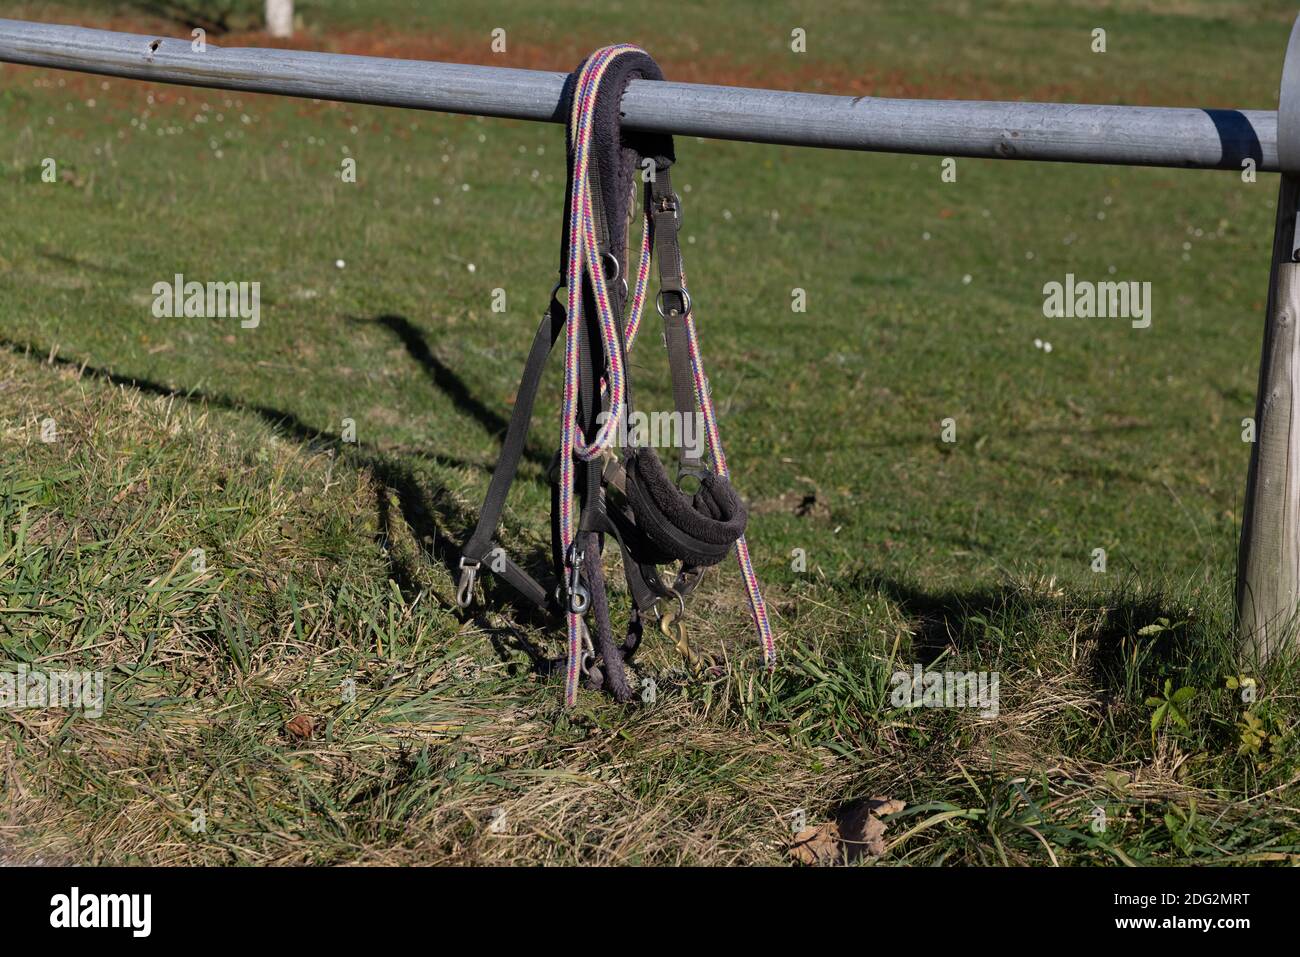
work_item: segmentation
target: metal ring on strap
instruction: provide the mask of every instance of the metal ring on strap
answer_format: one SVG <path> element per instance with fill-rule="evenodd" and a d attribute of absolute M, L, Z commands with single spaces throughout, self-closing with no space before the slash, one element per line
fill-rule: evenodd
<path fill-rule="evenodd" d="M 684 289 L 679 290 L 670 290 L 678 293 L 683 299 L 684 307 L 680 314 L 683 319 L 691 313 L 692 305 L 692 301 L 689 292 Z M 664 312 L 663 301 L 665 290 L 661 290 L 657 293 L 656 300 L 656 308 L 660 316 L 666 318 L 668 314 Z"/>
<path fill-rule="evenodd" d="M 621 280 L 624 299 L 628 295 L 629 288 L 626 277 L 621 277 L 621 268 L 619 260 L 614 253 L 608 251 L 602 254 L 602 272 L 607 283 L 617 280 Z M 613 263 L 613 274 L 610 275 L 609 263 Z"/>
<path fill-rule="evenodd" d="M 656 601 L 655 610 L 657 618 L 662 618 L 666 613 L 660 606 L 670 597 L 675 598 L 678 606 L 676 615 L 681 616 L 685 614 L 686 608 L 684 595 L 677 591 L 677 589 L 670 586 L 668 587 L 669 595 L 662 596 Z"/>

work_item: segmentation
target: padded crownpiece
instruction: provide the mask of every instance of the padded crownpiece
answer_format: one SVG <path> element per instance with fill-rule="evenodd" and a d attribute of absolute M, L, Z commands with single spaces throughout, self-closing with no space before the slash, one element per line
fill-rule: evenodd
<path fill-rule="evenodd" d="M 640 162 L 645 159 L 652 159 L 657 171 L 668 170 L 675 161 L 673 138 L 669 135 L 622 129 L 620 103 L 629 82 L 639 79 L 661 81 L 665 78 L 658 65 L 647 53 L 638 52 L 617 57 L 608 67 L 597 90 L 593 112 L 591 157 L 600 185 L 600 200 L 605 209 L 609 238 L 608 250 L 617 257 L 626 276 L 627 217 L 631 187 L 640 174 Z M 566 195 L 560 250 L 561 276 L 567 268 L 569 225 L 569 203 Z M 568 180 L 571 186 L 573 176 L 573 153 L 572 130 L 568 130 Z M 570 84 L 578 77 L 587 59 L 571 75 Z M 574 94 L 571 86 L 567 95 Z"/>

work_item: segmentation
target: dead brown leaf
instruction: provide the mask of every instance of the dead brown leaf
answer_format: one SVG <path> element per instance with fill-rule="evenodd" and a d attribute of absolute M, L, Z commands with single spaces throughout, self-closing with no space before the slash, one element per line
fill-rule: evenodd
<path fill-rule="evenodd" d="M 112 497 L 111 502 L 114 504 L 119 504 L 126 499 L 128 495 L 140 491 L 143 487 L 142 483 L 136 482 L 125 486 L 116 494 Z"/>
<path fill-rule="evenodd" d="M 840 810 L 835 820 L 801 830 L 795 837 L 790 848 L 791 855 L 801 863 L 811 865 L 827 865 L 837 863 L 851 863 L 863 857 L 881 857 L 885 851 L 884 836 L 886 825 L 880 818 L 903 810 L 906 805 L 900 800 L 876 797 L 853 802 Z"/>
<path fill-rule="evenodd" d="M 828 822 L 814 827 L 806 827 L 796 834 L 790 848 L 791 855 L 799 862 L 808 865 L 825 865 L 834 863 L 841 858 L 841 847 L 839 830 L 836 822 Z"/>
<path fill-rule="evenodd" d="M 310 740 L 314 732 L 314 722 L 311 716 L 304 714 L 299 714 L 285 723 L 285 729 L 292 738 Z"/>
<path fill-rule="evenodd" d="M 906 805 L 900 800 L 874 797 L 853 804 L 842 810 L 838 817 L 838 824 L 847 859 L 851 861 L 864 854 L 873 857 L 879 857 L 885 853 L 884 835 L 886 826 L 880 817 L 900 812 Z"/>

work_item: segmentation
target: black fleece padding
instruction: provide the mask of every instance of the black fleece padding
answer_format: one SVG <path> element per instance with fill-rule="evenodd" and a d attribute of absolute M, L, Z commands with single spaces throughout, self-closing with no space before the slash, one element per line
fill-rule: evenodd
<path fill-rule="evenodd" d="M 600 82 L 593 114 L 593 139 L 590 155 L 597 165 L 603 197 L 592 197 L 597 201 L 603 200 L 606 211 L 609 234 L 609 250 L 618 258 L 622 275 L 627 276 L 627 216 L 633 177 L 640 174 L 637 164 L 641 157 L 653 158 L 658 170 L 668 169 L 675 161 L 673 139 L 669 134 L 648 133 L 622 129 L 620 104 L 628 83 L 634 79 L 663 80 L 664 76 L 656 62 L 646 54 L 632 53 L 617 57 L 610 64 Z M 570 196 L 566 196 L 560 254 L 561 276 L 567 275 L 568 248 Z M 573 145 L 570 132 L 567 145 L 568 165 L 568 183 L 573 184 Z M 622 296 L 615 295 L 617 309 L 622 309 Z M 574 72 L 575 77 L 585 64 L 585 59 Z"/>
<path fill-rule="evenodd" d="M 739 496 L 725 478 L 711 471 L 704 472 L 699 490 L 690 500 L 675 486 L 653 448 L 643 447 L 629 450 L 625 459 L 627 498 L 639 528 L 658 548 L 691 566 L 711 566 L 721 561 L 744 531 L 747 520 L 747 510 Z"/>

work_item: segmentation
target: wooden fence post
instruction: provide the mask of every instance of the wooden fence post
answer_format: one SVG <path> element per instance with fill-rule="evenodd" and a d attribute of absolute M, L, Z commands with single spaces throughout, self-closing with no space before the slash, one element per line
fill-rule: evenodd
<path fill-rule="evenodd" d="M 1300 190 L 1300 20 L 1293 27 L 1282 72 L 1278 116 L 1278 147 L 1281 182 L 1279 189 L 1255 419 L 1255 442 L 1252 446 L 1238 559 L 1237 600 L 1238 635 L 1244 657 L 1259 664 L 1279 653 L 1294 654 L 1300 606 L 1300 329 L 1300 244 L 1296 235 L 1297 209 Z"/>

